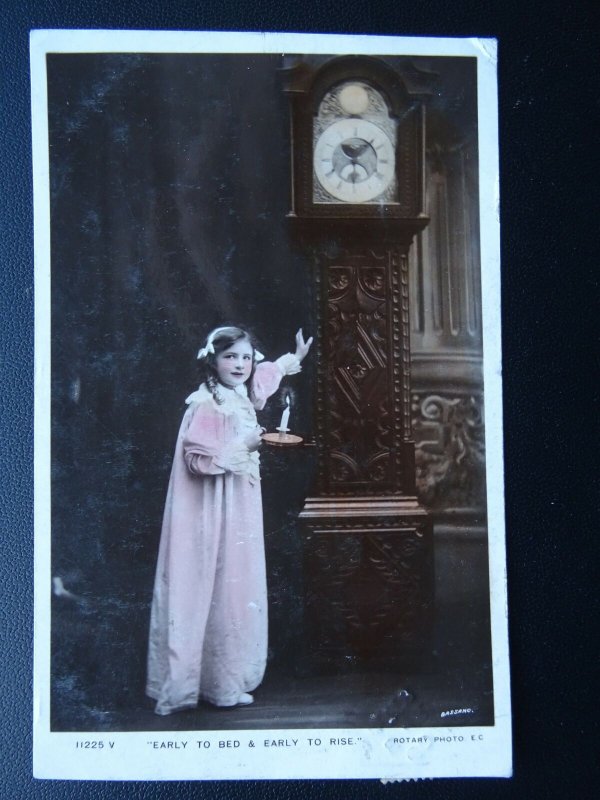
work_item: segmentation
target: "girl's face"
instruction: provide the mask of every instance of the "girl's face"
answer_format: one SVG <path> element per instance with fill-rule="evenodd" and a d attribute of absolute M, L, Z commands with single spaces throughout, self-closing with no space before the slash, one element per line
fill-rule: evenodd
<path fill-rule="evenodd" d="M 233 345 L 216 356 L 216 368 L 219 380 L 224 385 L 230 388 L 233 388 L 246 382 L 251 374 L 253 361 L 253 349 L 251 344 L 247 340 L 241 339 L 234 343 Z"/>

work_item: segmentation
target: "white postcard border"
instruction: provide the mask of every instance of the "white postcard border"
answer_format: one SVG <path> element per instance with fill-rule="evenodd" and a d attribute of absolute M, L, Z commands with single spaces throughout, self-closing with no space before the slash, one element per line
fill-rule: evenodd
<path fill-rule="evenodd" d="M 35 344 L 34 516 L 35 520 L 34 725 L 34 775 L 39 778 L 110 779 L 377 778 L 392 780 L 440 777 L 511 776 L 511 718 L 508 655 L 504 513 L 500 307 L 499 215 L 496 60 L 496 41 L 485 39 L 262 33 L 52 30 L 31 32 L 32 133 L 34 186 Z M 495 726 L 399 729 L 213 731 L 110 733 L 62 733 L 50 731 L 50 344 L 50 229 L 48 123 L 45 56 L 48 52 L 225 53 L 339 53 L 438 56 L 476 56 L 478 63 L 478 109 L 484 383 L 491 614 Z"/>

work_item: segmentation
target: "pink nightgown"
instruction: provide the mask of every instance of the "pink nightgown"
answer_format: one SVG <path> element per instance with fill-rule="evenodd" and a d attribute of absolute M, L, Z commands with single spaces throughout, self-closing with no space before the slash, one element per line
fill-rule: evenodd
<path fill-rule="evenodd" d="M 245 385 L 232 389 L 218 386 L 224 404 L 218 405 L 204 383 L 187 400 L 188 406 L 179 431 L 165 507 L 152 605 L 149 640 L 147 694 L 157 701 L 155 711 L 161 715 L 196 706 L 200 698 L 220 706 L 234 706 L 242 693 L 252 691 L 261 683 L 266 665 L 267 643 L 267 599 L 261 495 L 258 452 L 249 452 L 243 440 L 257 425 L 255 409 L 262 409 L 270 395 L 276 391 L 283 376 L 300 371 L 299 360 L 289 353 L 276 361 L 258 363 L 253 379 L 251 402 Z"/>

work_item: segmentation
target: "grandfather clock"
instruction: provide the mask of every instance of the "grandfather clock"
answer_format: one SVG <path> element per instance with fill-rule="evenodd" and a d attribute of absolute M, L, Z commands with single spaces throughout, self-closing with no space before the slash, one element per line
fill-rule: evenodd
<path fill-rule="evenodd" d="M 429 221 L 423 210 L 425 98 L 431 91 L 434 74 L 416 68 L 409 60 L 351 56 L 334 58 L 302 56 L 288 59 L 283 72 L 291 109 L 292 199 L 289 216 L 293 239 L 313 268 L 317 309 L 316 356 L 317 370 L 314 433 L 318 464 L 315 485 L 301 512 L 304 551 L 305 617 L 309 645 L 316 659 L 333 664 L 411 662 L 427 648 L 433 601 L 433 549 L 431 521 L 415 496 L 415 470 L 411 420 L 408 254 L 412 239 Z"/>

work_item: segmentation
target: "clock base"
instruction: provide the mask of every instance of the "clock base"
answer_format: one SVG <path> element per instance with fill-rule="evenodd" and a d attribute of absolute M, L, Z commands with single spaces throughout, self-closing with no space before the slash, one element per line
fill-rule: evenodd
<path fill-rule="evenodd" d="M 333 668 L 343 663 L 366 666 L 422 669 L 431 654 L 432 628 L 434 604 L 433 535 L 431 518 L 413 496 L 325 496 L 308 498 L 301 513 L 305 594 L 305 629 L 308 658 L 317 671 Z"/>

